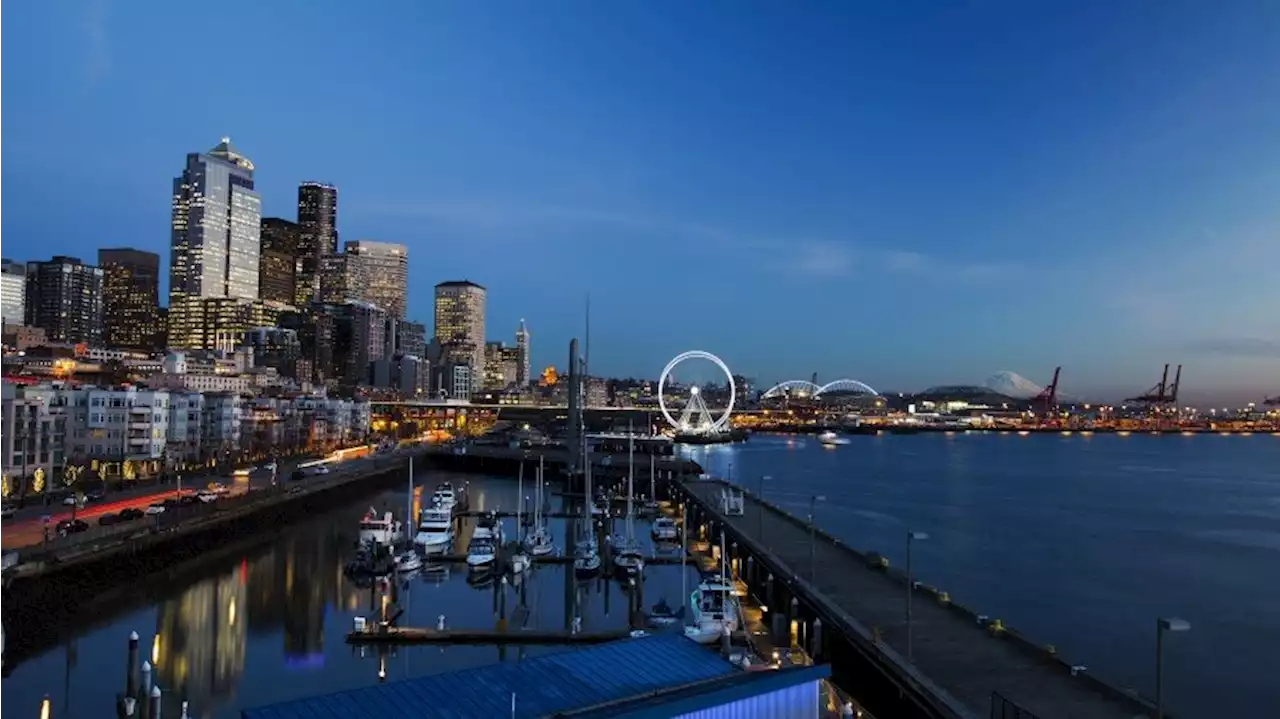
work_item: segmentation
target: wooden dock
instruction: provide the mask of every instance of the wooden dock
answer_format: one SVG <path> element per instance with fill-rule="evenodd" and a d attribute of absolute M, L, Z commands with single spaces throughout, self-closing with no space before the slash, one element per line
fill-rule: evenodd
<path fill-rule="evenodd" d="M 444 564 L 465 563 L 468 555 L 462 554 L 443 554 L 424 557 L 424 564 Z M 536 556 L 531 555 L 530 558 L 534 564 L 561 565 L 572 564 L 574 560 L 573 555 L 558 555 Z M 671 566 L 681 564 L 681 559 L 678 555 L 668 555 L 644 556 L 645 564 L 656 566 Z M 692 566 L 696 566 L 694 559 L 690 558 L 686 561 Z"/>
<path fill-rule="evenodd" d="M 388 627 L 383 631 L 376 628 L 361 632 L 352 632 L 347 635 L 347 643 L 352 644 L 386 645 L 391 644 L 591 644 L 613 641 L 629 637 L 631 632 L 625 630 L 572 632 L 568 631 L 523 629 L 519 630 L 443 629 L 411 627 Z"/>
<path fill-rule="evenodd" d="M 723 482 L 702 480 L 684 485 L 704 511 L 729 527 L 730 537 L 766 562 L 801 595 L 801 601 L 817 609 L 827 627 L 844 627 L 849 640 L 873 657 L 877 665 L 895 673 L 900 683 L 932 696 L 935 703 L 955 716 L 986 715 L 997 695 L 1041 719 L 1131 719 L 1148 714 L 1149 705 L 1136 695 L 1113 687 L 1084 672 L 1076 673 L 1066 662 L 1006 628 L 955 605 L 943 597 L 917 587 L 913 609 L 914 661 L 907 661 L 904 609 L 906 582 L 900 571 L 890 570 L 820 530 L 811 534 L 805 522 L 747 493 L 742 516 L 726 517 L 718 513 Z"/>

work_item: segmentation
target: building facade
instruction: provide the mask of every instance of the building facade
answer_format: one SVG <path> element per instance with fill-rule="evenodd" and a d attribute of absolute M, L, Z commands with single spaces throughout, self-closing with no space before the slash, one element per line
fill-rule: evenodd
<path fill-rule="evenodd" d="M 303 306 L 314 300 L 320 291 L 320 265 L 322 256 L 337 254 L 338 244 L 337 219 L 337 190 L 334 186 L 317 182 L 304 182 L 298 188 L 297 223 L 299 227 L 299 241 L 296 253 L 297 269 L 295 304 Z"/>
<path fill-rule="evenodd" d="M 400 354 L 423 358 L 427 358 L 427 345 L 426 328 L 424 324 L 405 320 L 397 323 L 396 330 L 396 340 L 395 351 Z"/>
<path fill-rule="evenodd" d="M 50 342 L 84 343 L 98 347 L 103 341 L 103 272 L 101 268 L 84 264 L 78 257 L 56 256 L 48 261 L 29 262 L 27 267 L 25 301 L 25 324 L 43 328 Z"/>
<path fill-rule="evenodd" d="M 531 337 L 524 320 L 522 318 L 516 333 L 516 349 L 517 355 L 516 382 L 519 387 L 523 389 L 530 383 L 530 345 Z"/>
<path fill-rule="evenodd" d="M 350 289 L 351 283 L 349 257 L 344 254 L 332 254 L 323 256 L 319 260 L 319 271 L 317 301 L 326 304 L 341 304 L 349 299 L 353 299 Z"/>
<path fill-rule="evenodd" d="M 150 350 L 157 346 L 159 331 L 159 284 L 160 258 L 158 254 L 129 248 L 99 249 L 98 263 L 103 273 L 103 322 L 104 342 L 110 347 Z"/>
<path fill-rule="evenodd" d="M 485 351 L 485 318 L 487 294 L 485 288 L 475 283 L 465 280 L 445 282 L 436 285 L 434 299 L 435 340 L 442 346 L 446 362 L 468 364 L 473 377 L 480 378 L 484 377 Z"/>
<path fill-rule="evenodd" d="M 5 259 L 0 261 L 0 317 L 5 325 L 23 325 L 25 321 L 26 264 Z"/>
<path fill-rule="evenodd" d="M 302 228 L 296 223 L 279 218 L 263 218 L 261 222 L 259 292 L 262 299 L 292 305 L 296 300 L 296 268 Z"/>
<path fill-rule="evenodd" d="M 177 347 L 199 347 L 200 325 L 205 311 L 200 305 L 206 300 L 258 301 L 261 245 L 261 197 L 254 189 L 254 164 L 231 146 L 229 137 L 204 154 L 189 154 L 182 174 L 173 180 L 168 344 Z"/>
<path fill-rule="evenodd" d="M 390 316 L 398 320 L 404 319 L 407 305 L 408 252 L 405 245 L 367 240 L 347 241 L 344 248 L 349 279 L 348 291 L 351 298 L 377 305 Z"/>

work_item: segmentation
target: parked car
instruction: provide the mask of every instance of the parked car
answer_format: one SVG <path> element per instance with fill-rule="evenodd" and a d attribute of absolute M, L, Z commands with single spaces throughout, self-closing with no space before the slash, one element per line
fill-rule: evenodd
<path fill-rule="evenodd" d="M 165 512 L 167 508 L 167 502 L 158 502 L 150 505 L 145 509 L 144 514 L 147 515 L 158 515 Z"/>
<path fill-rule="evenodd" d="M 80 519 L 66 519 L 61 521 L 57 524 L 56 531 L 59 536 L 65 536 L 75 533 L 83 532 L 89 529 L 88 523 Z"/>
<path fill-rule="evenodd" d="M 125 509 L 118 513 L 118 515 L 121 521 L 129 521 L 138 519 L 145 516 L 145 512 L 140 509 L 131 507 Z"/>
<path fill-rule="evenodd" d="M 197 500 L 203 503 L 211 503 L 217 501 L 219 498 L 219 494 L 215 492 L 207 490 L 203 490 L 195 495 Z"/>

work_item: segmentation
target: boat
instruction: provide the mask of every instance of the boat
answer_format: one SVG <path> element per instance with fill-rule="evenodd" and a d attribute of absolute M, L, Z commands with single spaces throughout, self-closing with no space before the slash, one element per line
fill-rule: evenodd
<path fill-rule="evenodd" d="M 685 636 L 701 644 L 712 644 L 719 640 L 726 631 L 733 632 L 739 627 L 739 601 L 735 595 L 733 585 L 725 575 L 725 558 L 727 554 L 723 545 L 724 539 L 722 534 L 720 576 L 703 580 L 689 598 L 693 611 L 692 624 L 684 626 Z"/>
<path fill-rule="evenodd" d="M 406 573 L 416 571 L 422 568 L 423 562 L 417 552 L 410 550 L 396 555 L 394 559 L 394 568 L 397 573 Z"/>
<path fill-rule="evenodd" d="M 744 496 L 742 492 L 730 488 L 726 488 L 721 491 L 720 503 L 722 512 L 727 516 L 742 516 L 744 512 Z"/>
<path fill-rule="evenodd" d="M 446 482 L 439 485 L 432 495 L 432 502 L 437 503 L 442 507 L 451 513 L 457 508 L 458 498 L 451 483 Z"/>
<path fill-rule="evenodd" d="M 626 531 L 624 536 L 614 544 L 613 559 L 613 564 L 618 571 L 628 576 L 637 576 L 643 573 L 644 565 L 644 557 L 634 533 L 634 442 L 633 435 L 629 434 L 628 457 L 629 466 L 628 471 L 626 516 L 625 525 Z"/>
<path fill-rule="evenodd" d="M 537 476 L 538 481 L 535 496 L 535 504 L 532 530 L 524 539 L 525 548 L 533 557 L 546 556 L 554 552 L 555 548 L 554 541 L 542 515 L 544 479 L 544 469 L 542 457 L 540 458 Z"/>
<path fill-rule="evenodd" d="M 435 555 L 447 553 L 454 537 L 452 515 L 451 509 L 436 501 L 432 506 L 421 511 L 418 526 L 418 530 L 413 543 L 428 555 Z"/>
<path fill-rule="evenodd" d="M 514 545 L 514 550 L 510 558 L 510 569 L 513 574 L 519 574 L 532 567 L 532 562 L 524 547 L 523 541 L 516 541 Z M 519 466 L 518 481 L 516 523 L 517 539 L 522 526 L 524 498 L 523 491 L 523 484 L 524 462 L 522 461 Z"/>
<path fill-rule="evenodd" d="M 482 519 L 474 531 L 468 547 L 467 563 L 470 568 L 491 567 L 496 560 L 498 549 L 502 542 L 501 522 L 491 515 Z"/>
<path fill-rule="evenodd" d="M 832 446 L 845 445 L 849 443 L 848 439 L 840 436 L 833 431 L 828 430 L 818 434 L 818 441 L 825 446 Z"/>
<path fill-rule="evenodd" d="M 661 598 L 651 609 L 648 618 L 651 625 L 656 626 L 672 626 L 682 621 L 685 614 L 685 606 L 682 605 L 678 610 L 673 610 L 667 602 L 665 598 Z"/>
<path fill-rule="evenodd" d="M 656 541 L 665 542 L 673 542 L 679 539 L 679 528 L 676 521 L 672 517 L 660 516 L 654 522 L 652 528 L 652 536 Z"/>
<path fill-rule="evenodd" d="M 575 576 L 581 579 L 588 579 L 595 576 L 600 569 L 601 561 L 596 541 L 594 536 L 593 503 L 587 499 L 584 503 L 584 515 L 581 535 L 575 546 L 574 553 L 574 566 Z M 584 498 L 589 498 L 593 496 L 591 490 L 591 465 L 584 445 L 585 489 Z"/>
<path fill-rule="evenodd" d="M 401 523 L 394 518 L 394 514 L 388 510 L 380 516 L 372 506 L 362 519 L 359 526 L 359 540 L 362 545 L 372 542 L 386 546 L 391 546 L 401 538 L 402 530 Z"/>
<path fill-rule="evenodd" d="M 386 546 L 371 542 L 360 549 L 352 560 L 344 566 L 344 571 L 347 575 L 359 579 L 368 579 L 374 577 L 384 576 L 394 571 L 394 561 L 387 550 Z"/>
<path fill-rule="evenodd" d="M 649 493 L 643 505 L 642 511 L 645 516 L 655 516 L 658 514 L 660 507 L 657 500 L 656 489 L 655 457 L 651 448 L 649 457 L 650 461 L 650 483 Z"/>

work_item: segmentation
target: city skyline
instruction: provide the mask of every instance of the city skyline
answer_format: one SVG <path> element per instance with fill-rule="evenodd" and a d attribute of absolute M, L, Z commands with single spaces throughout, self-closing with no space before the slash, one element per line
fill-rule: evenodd
<path fill-rule="evenodd" d="M 581 297 L 593 296 L 593 374 L 655 376 L 672 354 L 695 347 L 717 353 L 740 373 L 762 380 L 849 376 L 885 390 L 972 383 L 1006 368 L 1043 384 L 1055 365 L 1064 365 L 1063 389 L 1077 395 L 1117 398 L 1153 385 L 1165 361 L 1187 365 L 1187 396 L 1249 400 L 1276 393 L 1280 374 L 1280 290 L 1267 274 L 1280 258 L 1274 188 L 1280 185 L 1280 154 L 1266 138 L 1280 120 L 1276 80 L 1265 72 L 1280 56 L 1266 41 L 1280 21 L 1275 10 L 1168 8 L 1157 25 L 1140 8 L 1022 11 L 1016 43 L 998 12 L 957 10 L 924 19 L 896 9 L 755 9 L 727 28 L 706 8 L 675 9 L 661 22 L 634 9 L 534 12 L 514 6 L 490 29 L 472 9 L 404 7 L 405 20 L 421 21 L 441 60 L 419 53 L 406 71 L 423 73 L 422 87 L 400 98 L 381 55 L 346 58 L 331 68 L 336 102 L 365 109 L 301 123 L 284 79 L 296 70 L 285 63 L 212 95 L 200 116 L 181 125 L 150 116 L 176 71 L 129 38 L 182 26 L 186 9 L 150 15 L 115 5 L 93 20 L 95 42 L 42 6 L 18 8 L 9 16 L 18 52 L 39 36 L 31 70 L 10 78 L 10 169 L 31 179 L 11 184 L 4 257 L 25 262 L 62 254 L 91 260 L 102 247 L 126 246 L 167 255 L 165 186 L 178 158 L 227 134 L 255 163 L 263 216 L 294 217 L 299 183 L 316 177 L 339 188 L 343 204 L 333 236 L 386 238 L 420 258 L 409 276 L 408 318 L 426 322 L 435 283 L 469 276 L 489 288 L 487 325 L 506 337 L 522 316 L 539 332 L 532 365 L 564 365 L 569 337 L 582 336 Z M 129 150 L 131 162 L 100 178 L 74 162 L 108 140 Z M 370 13 L 350 27 L 356 41 L 416 24 Z M 288 47 L 303 40 L 251 11 L 247 14 Z M 337 35 L 339 18 L 321 12 L 321 32 Z M 583 62 L 558 90 L 548 78 Z M 599 38 L 572 19 L 597 16 Z M 1132 32 L 1148 40 L 1139 54 L 1124 44 Z M 389 86 L 352 80 L 386 71 Z"/>

